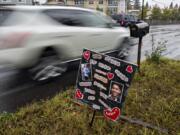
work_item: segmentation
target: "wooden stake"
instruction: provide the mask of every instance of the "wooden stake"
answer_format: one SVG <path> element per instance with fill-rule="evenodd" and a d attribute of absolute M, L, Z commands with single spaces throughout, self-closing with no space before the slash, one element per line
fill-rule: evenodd
<path fill-rule="evenodd" d="M 140 74 L 140 67 L 141 55 L 141 51 L 142 41 L 142 37 L 139 37 L 138 51 L 137 61 L 138 67 L 138 71 Z"/>
<path fill-rule="evenodd" d="M 90 127 L 92 127 L 94 121 L 95 113 L 96 115 L 96 110 L 94 110 L 93 115 L 93 116 L 90 123 L 89 124 Z"/>

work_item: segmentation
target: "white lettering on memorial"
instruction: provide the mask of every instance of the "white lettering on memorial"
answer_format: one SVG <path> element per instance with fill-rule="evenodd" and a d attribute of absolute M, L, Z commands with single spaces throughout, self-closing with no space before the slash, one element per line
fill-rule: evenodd
<path fill-rule="evenodd" d="M 87 93 L 95 95 L 94 94 L 96 93 L 95 90 L 90 89 L 86 88 L 84 88 L 84 91 Z"/>
<path fill-rule="evenodd" d="M 122 80 L 126 82 L 130 81 L 129 80 L 128 77 L 127 77 L 122 73 L 118 70 L 116 68 L 115 72 L 118 77 Z"/>
<path fill-rule="evenodd" d="M 107 90 L 106 87 L 103 86 L 103 84 L 101 84 L 96 81 L 94 81 L 94 86 L 96 86 L 100 88 L 100 89 Z"/>
<path fill-rule="evenodd" d="M 107 78 L 104 77 L 96 73 L 94 74 L 94 78 L 101 81 L 106 84 L 107 82 L 108 84 L 108 82 Z"/>
<path fill-rule="evenodd" d="M 99 64 L 98 62 L 98 66 L 103 69 L 110 71 L 111 69 L 111 67 L 107 65 L 100 62 Z"/>
<path fill-rule="evenodd" d="M 105 61 L 106 61 L 116 66 L 120 66 L 120 62 L 117 61 L 109 57 L 105 57 Z"/>

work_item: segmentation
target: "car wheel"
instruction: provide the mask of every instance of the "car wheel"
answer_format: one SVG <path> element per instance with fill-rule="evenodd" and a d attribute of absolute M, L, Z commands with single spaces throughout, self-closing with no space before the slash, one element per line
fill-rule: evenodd
<path fill-rule="evenodd" d="M 126 60 L 127 56 L 127 54 L 124 54 L 126 53 L 122 50 L 118 52 L 116 57 L 123 60 Z"/>
<path fill-rule="evenodd" d="M 40 58 L 38 63 L 29 70 L 30 75 L 32 79 L 38 81 L 42 81 L 47 80 L 51 78 L 57 77 L 63 74 L 67 69 L 67 64 L 61 62 L 59 57 L 53 52 L 49 52 L 50 51 L 43 53 L 43 54 Z"/>
<path fill-rule="evenodd" d="M 121 44 L 122 46 L 121 47 L 117 53 L 116 57 L 120 59 L 126 60 L 129 55 L 130 47 L 132 43 L 132 39 L 128 37 L 127 37 L 125 38 L 124 38 L 123 42 Z"/>

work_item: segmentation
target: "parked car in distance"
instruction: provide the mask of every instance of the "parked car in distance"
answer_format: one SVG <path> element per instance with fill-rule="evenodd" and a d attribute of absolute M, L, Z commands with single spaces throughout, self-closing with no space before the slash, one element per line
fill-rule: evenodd
<path fill-rule="evenodd" d="M 132 24 L 135 24 L 141 22 L 139 19 L 136 19 L 138 18 L 132 15 L 124 14 L 115 14 L 111 16 L 115 21 L 116 19 L 116 21 L 120 26 L 127 27 Z"/>
<path fill-rule="evenodd" d="M 57 6 L 8 6 L 0 9 L 0 16 L 5 16 L 5 19 L 1 19 L 0 32 L 0 64 L 10 64 L 14 66 L 19 69 L 25 69 L 29 72 L 31 77 L 35 80 L 45 80 L 52 77 L 58 76 L 65 72 L 69 65 L 70 64 L 75 61 L 80 60 L 83 48 L 86 48 L 94 51 L 103 53 L 107 54 L 114 53 L 118 56 L 127 56 L 130 45 L 128 42 L 130 42 L 130 33 L 128 29 L 121 27 L 115 27 L 111 24 L 111 20 L 106 16 L 100 12 L 93 10 L 75 7 Z"/>

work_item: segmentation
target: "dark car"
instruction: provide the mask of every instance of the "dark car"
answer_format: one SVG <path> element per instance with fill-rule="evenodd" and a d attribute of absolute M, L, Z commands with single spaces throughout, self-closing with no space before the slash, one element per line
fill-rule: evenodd
<path fill-rule="evenodd" d="M 111 16 L 114 20 L 116 20 L 117 23 L 121 25 L 120 26 L 128 27 L 129 25 L 139 23 L 140 21 L 141 20 L 137 19 L 138 18 L 132 15 L 124 14 L 115 14 Z"/>

